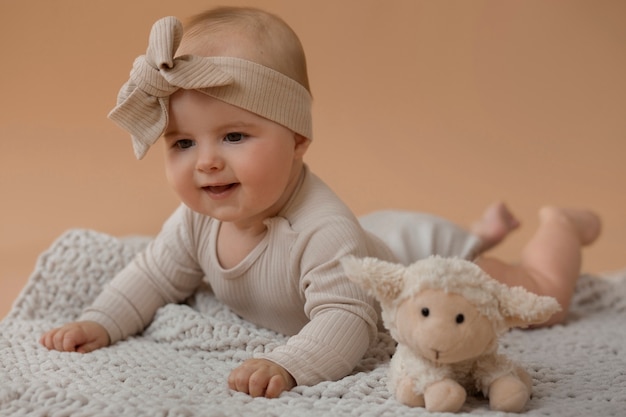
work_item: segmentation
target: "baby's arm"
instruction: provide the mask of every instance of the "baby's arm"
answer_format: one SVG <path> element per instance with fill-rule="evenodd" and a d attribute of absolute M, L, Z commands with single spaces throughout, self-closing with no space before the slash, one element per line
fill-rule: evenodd
<path fill-rule="evenodd" d="M 151 321 L 158 308 L 168 303 L 180 302 L 189 296 L 202 280 L 203 275 L 187 243 L 191 239 L 185 234 L 193 230 L 188 213 L 183 205 L 168 220 L 157 237 L 105 286 L 93 303 L 85 309 L 80 317 L 75 321 L 47 332 L 41 337 L 40 342 L 48 348 L 63 351 L 89 352 L 107 346 L 134 334 L 141 332 Z"/>
<path fill-rule="evenodd" d="M 375 300 L 360 287 L 348 280 L 339 260 L 348 254 L 364 256 L 369 253 L 363 232 L 352 223 L 339 221 L 330 227 L 325 223 L 311 234 L 301 233 L 302 240 L 292 245 L 291 255 L 298 263 L 298 269 L 302 274 L 297 281 L 301 298 L 292 300 L 295 306 L 302 300 L 304 312 L 310 320 L 298 333 L 291 336 L 286 344 L 277 347 L 270 352 L 255 354 L 254 359 L 249 360 L 233 371 L 229 379 L 229 385 L 244 392 L 261 395 L 264 387 L 266 397 L 277 395 L 298 385 L 313 385 L 323 381 L 338 380 L 351 372 L 363 355 L 376 335 L 378 318 Z M 283 386 L 276 387 L 278 377 Z M 271 389 L 277 387 L 276 394 Z"/>
<path fill-rule="evenodd" d="M 41 337 L 40 343 L 49 349 L 52 349 L 64 352 L 72 352 L 87 353 L 100 348 L 110 345 L 110 339 L 108 333 L 105 328 L 96 322 L 88 321 L 80 321 L 66 324 L 60 327 L 47 332 Z"/>

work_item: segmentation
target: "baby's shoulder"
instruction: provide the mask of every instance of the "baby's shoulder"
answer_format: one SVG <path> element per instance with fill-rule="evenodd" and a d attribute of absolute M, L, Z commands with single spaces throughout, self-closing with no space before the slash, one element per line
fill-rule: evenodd
<path fill-rule="evenodd" d="M 326 228 L 338 227 L 359 228 L 359 223 L 356 217 L 348 207 L 334 192 L 327 184 L 314 174 L 308 171 L 304 182 L 291 202 L 281 214 L 290 220 L 296 227 L 298 226 L 323 230 Z"/>

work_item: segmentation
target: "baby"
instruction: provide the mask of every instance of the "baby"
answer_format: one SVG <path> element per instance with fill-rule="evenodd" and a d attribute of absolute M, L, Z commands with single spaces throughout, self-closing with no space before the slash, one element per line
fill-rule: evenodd
<path fill-rule="evenodd" d="M 253 8 L 217 8 L 192 18 L 184 28 L 175 18 L 163 18 L 154 24 L 146 54 L 136 59 L 129 80 L 121 90 L 110 118 L 131 133 L 135 154 L 140 159 L 161 135 L 165 143 L 165 167 L 167 179 L 183 203 L 172 215 L 149 246 L 119 273 L 78 320 L 43 334 L 40 342 L 51 350 L 89 352 L 115 343 L 143 330 L 163 304 L 182 302 L 203 283 L 208 284 L 216 297 L 244 319 L 290 336 L 286 344 L 250 359 L 234 369 L 227 380 L 230 388 L 252 396 L 275 397 L 297 385 L 308 385 L 341 378 L 351 372 L 379 330 L 376 301 L 346 278 L 338 260 L 347 255 L 366 256 L 408 263 L 430 254 L 471 258 L 501 241 L 518 224 L 503 204 L 497 204 L 488 209 L 469 234 L 444 220 L 415 213 L 385 212 L 366 217 L 361 224 L 335 194 L 302 161 L 312 139 L 311 102 L 304 53 L 296 34 L 279 17 Z M 588 211 L 547 208 L 540 212 L 541 226 L 526 248 L 520 265 L 509 265 L 493 259 L 477 258 L 477 263 L 496 279 L 557 298 L 566 310 L 580 269 L 581 247 L 594 241 L 601 230 L 598 218 Z"/>

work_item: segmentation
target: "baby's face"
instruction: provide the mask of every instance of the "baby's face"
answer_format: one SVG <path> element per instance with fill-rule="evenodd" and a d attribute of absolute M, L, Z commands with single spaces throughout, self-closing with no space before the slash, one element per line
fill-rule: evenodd
<path fill-rule="evenodd" d="M 183 202 L 194 211 L 228 222 L 233 222 L 243 227 L 262 225 L 262 221 L 277 214 L 289 198 L 296 185 L 302 169 L 302 157 L 308 145 L 308 141 L 279 124 L 194 90 L 180 89 L 170 97 L 168 126 L 164 135 L 166 146 L 165 162 L 167 178 Z"/>

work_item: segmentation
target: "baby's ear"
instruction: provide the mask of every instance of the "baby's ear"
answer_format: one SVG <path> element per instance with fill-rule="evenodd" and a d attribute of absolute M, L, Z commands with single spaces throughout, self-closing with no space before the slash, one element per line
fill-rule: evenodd
<path fill-rule="evenodd" d="M 561 308 L 559 304 L 555 298 L 547 296 L 541 296 L 531 293 L 520 287 L 503 287 L 505 288 L 500 295 L 500 309 L 508 327 L 525 327 L 540 324 L 546 321 L 555 313 L 559 312 Z"/>
<path fill-rule="evenodd" d="M 311 140 L 299 134 L 295 133 L 294 132 L 295 148 L 295 153 L 296 157 L 301 158 L 304 156 L 308 149 L 311 142 Z"/>
<path fill-rule="evenodd" d="M 364 258 L 359 258 L 352 256 L 348 256 L 340 260 L 348 278 L 352 281 L 359 284 L 370 292 L 381 302 L 388 302 L 397 298 L 402 291 L 404 286 L 404 267 L 399 264 L 395 264 L 370 257 Z"/>

